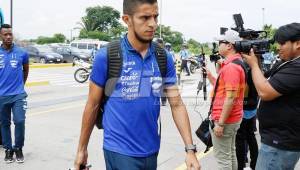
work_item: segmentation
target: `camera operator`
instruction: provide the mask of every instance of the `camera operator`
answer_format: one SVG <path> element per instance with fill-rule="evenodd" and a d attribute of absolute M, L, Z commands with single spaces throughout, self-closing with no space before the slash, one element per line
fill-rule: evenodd
<path fill-rule="evenodd" d="M 241 39 L 237 31 L 229 30 L 216 39 L 219 41 L 219 51 L 220 55 L 224 56 L 225 60 L 222 65 L 218 73 L 219 80 L 216 83 L 216 78 L 207 70 L 207 76 L 210 82 L 214 82 L 214 87 L 218 86 L 217 87 L 215 96 L 215 100 L 213 101 L 212 112 L 210 118 L 214 123 L 215 127 L 211 127 L 210 131 L 211 131 L 213 145 L 214 147 L 214 155 L 217 160 L 218 164 L 218 169 L 237 170 L 237 162 L 235 146 L 235 140 L 237 131 L 240 125 L 243 113 L 243 103 L 245 84 L 245 74 L 243 68 L 239 65 L 232 63 L 233 61 L 238 60 L 243 60 L 240 54 L 236 52 L 234 45 L 236 41 L 240 41 Z"/>
<path fill-rule="evenodd" d="M 279 44 L 279 54 L 282 60 L 285 61 L 274 69 L 269 79 L 266 79 L 263 74 L 258 65 L 258 60 L 252 49 L 249 55 L 243 53 L 243 56 L 251 68 L 252 77 L 259 96 L 262 101 L 259 106 L 258 110 L 259 130 L 261 137 L 261 145 L 256 166 L 256 170 L 263 170 L 268 169 L 277 170 L 294 169 L 300 157 L 300 101 L 300 49 L 300 23 L 293 23 L 280 27 L 275 34 L 274 38 Z"/>

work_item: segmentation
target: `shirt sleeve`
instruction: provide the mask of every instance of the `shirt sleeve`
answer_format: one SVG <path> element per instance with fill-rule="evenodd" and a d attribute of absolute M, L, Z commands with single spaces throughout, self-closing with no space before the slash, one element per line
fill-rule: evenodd
<path fill-rule="evenodd" d="M 93 66 L 90 79 L 91 81 L 100 87 L 104 88 L 107 80 L 107 48 L 103 48 L 99 50 L 94 60 Z"/>
<path fill-rule="evenodd" d="M 287 94 L 291 93 L 300 89 L 300 64 L 296 63 L 293 65 L 284 66 L 283 68 L 282 68 L 269 79 L 269 82 L 274 89 L 281 94 Z"/>
<path fill-rule="evenodd" d="M 165 79 L 164 84 L 166 86 L 168 86 L 176 84 L 177 80 L 176 76 L 176 72 L 174 62 L 172 56 L 168 51 L 167 54 L 167 70 Z"/>
<path fill-rule="evenodd" d="M 240 69 L 243 69 L 238 67 L 241 67 L 237 65 L 233 65 L 231 62 L 229 65 L 225 67 L 223 71 L 221 73 L 220 81 L 223 81 L 225 88 L 226 91 L 235 91 L 239 89 L 242 85 L 241 82 L 245 82 L 241 80 L 244 79 L 245 79 L 244 71 Z"/>
<path fill-rule="evenodd" d="M 29 56 L 27 52 L 24 52 L 23 55 L 23 59 L 22 64 L 28 64 L 29 62 Z"/>

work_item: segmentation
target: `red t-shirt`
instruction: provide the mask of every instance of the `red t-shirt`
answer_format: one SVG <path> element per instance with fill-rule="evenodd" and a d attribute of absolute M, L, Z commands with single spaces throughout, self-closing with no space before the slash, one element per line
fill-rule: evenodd
<path fill-rule="evenodd" d="M 245 74 L 243 68 L 239 65 L 232 63 L 233 60 L 238 59 L 242 59 L 240 55 L 241 54 L 236 54 L 227 58 L 222 65 L 220 70 L 219 73 L 220 78 L 219 79 L 217 91 L 212 110 L 212 115 L 211 115 L 213 120 L 218 121 L 220 117 L 225 99 L 226 95 L 226 91 L 237 91 L 237 95 L 234 101 L 234 103 L 230 114 L 228 118 L 225 122 L 226 123 L 235 123 L 239 122 L 242 118 L 243 112 L 243 103 L 245 84 Z"/>

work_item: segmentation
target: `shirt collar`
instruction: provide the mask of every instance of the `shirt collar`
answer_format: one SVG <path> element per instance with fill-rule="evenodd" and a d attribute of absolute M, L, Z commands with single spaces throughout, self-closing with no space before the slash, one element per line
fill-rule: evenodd
<path fill-rule="evenodd" d="M 13 42 L 12 47 L 9 51 L 3 48 L 3 43 L 2 45 L 1 43 L 0 50 L 5 51 L 12 52 L 15 48 L 15 44 Z"/>
<path fill-rule="evenodd" d="M 237 54 L 232 55 L 228 57 L 227 58 L 224 62 L 224 65 L 228 65 L 226 64 L 230 63 L 234 60 L 238 59 L 242 59 L 241 55 L 237 53 Z"/>
<path fill-rule="evenodd" d="M 129 41 L 127 35 L 128 34 L 126 34 L 123 39 L 123 44 L 126 50 L 127 50 L 134 53 L 138 53 L 132 46 Z M 145 59 L 152 55 L 153 54 L 155 50 L 154 51 L 154 46 L 153 42 L 151 42 L 146 55 Z"/>

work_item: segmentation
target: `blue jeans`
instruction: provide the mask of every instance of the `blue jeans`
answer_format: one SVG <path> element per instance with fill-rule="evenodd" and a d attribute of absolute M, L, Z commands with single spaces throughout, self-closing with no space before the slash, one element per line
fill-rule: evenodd
<path fill-rule="evenodd" d="M 9 96 L 0 96 L 0 117 L 1 127 L 2 137 L 3 147 L 6 149 L 20 148 L 20 149 L 24 146 L 25 126 L 25 115 L 27 107 L 27 103 L 26 99 L 27 95 L 26 93 L 22 94 Z M 15 143 L 14 147 L 12 146 L 11 129 L 10 124 L 11 126 L 11 115 L 13 115 L 13 120 L 15 127 Z"/>
<path fill-rule="evenodd" d="M 158 153 L 152 155 L 148 157 L 133 157 L 124 155 L 110 151 L 104 149 L 104 154 L 106 166 L 106 170 L 156 170 L 157 168 L 157 159 Z"/>
<path fill-rule="evenodd" d="M 295 166 L 298 161 L 300 156 L 300 152 L 295 152 L 284 150 L 278 149 L 268 145 L 262 143 L 260 148 L 255 170 L 294 170 Z"/>

